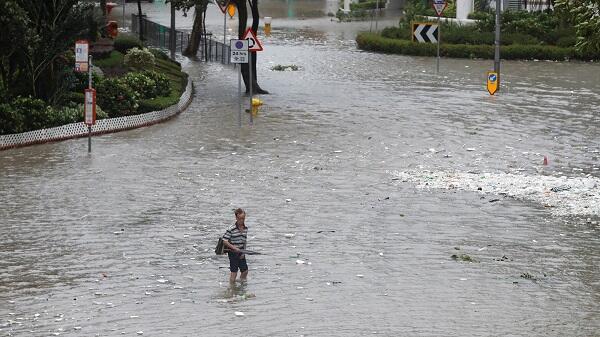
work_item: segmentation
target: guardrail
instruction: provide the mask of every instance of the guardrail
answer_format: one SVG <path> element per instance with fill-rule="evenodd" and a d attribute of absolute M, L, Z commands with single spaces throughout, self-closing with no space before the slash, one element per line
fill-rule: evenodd
<path fill-rule="evenodd" d="M 213 34 L 209 32 L 201 34 L 200 45 L 198 55 L 204 62 L 220 62 L 227 65 L 231 64 L 230 59 L 230 46 L 222 43 L 213 38 Z M 162 49 L 170 50 L 171 32 L 170 27 L 165 26 L 149 20 L 144 16 L 142 16 L 142 25 L 146 44 Z M 176 30 L 174 35 L 175 41 L 175 50 L 182 54 L 191 39 L 191 34 L 185 31 Z M 140 24 L 138 15 L 132 13 L 132 32 L 139 35 L 139 28 Z"/>
<path fill-rule="evenodd" d="M 193 86 L 192 81 L 189 77 L 187 85 L 178 103 L 163 110 L 136 115 L 98 120 L 96 124 L 92 128 L 92 135 L 98 135 L 128 130 L 153 125 L 165 121 L 174 117 L 186 109 L 192 101 L 193 95 Z M 18 134 L 0 135 L 0 150 L 58 141 L 83 137 L 88 136 L 88 127 L 82 122 L 80 123 L 74 123 L 52 128 L 42 129 Z"/>

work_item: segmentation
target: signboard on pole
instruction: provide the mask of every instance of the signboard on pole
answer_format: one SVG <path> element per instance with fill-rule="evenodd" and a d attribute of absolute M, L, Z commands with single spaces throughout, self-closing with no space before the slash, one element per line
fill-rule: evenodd
<path fill-rule="evenodd" d="M 85 93 L 84 116 L 84 123 L 90 127 L 96 123 L 96 89 L 85 89 Z"/>
<path fill-rule="evenodd" d="M 446 0 L 433 0 L 433 8 L 434 8 L 436 12 L 438 17 L 442 15 L 443 11 L 446 9 L 448 4 Z"/>
<path fill-rule="evenodd" d="M 487 89 L 491 96 L 492 95 L 493 95 L 498 91 L 499 83 L 498 73 L 494 72 L 488 72 L 487 75 Z"/>
<path fill-rule="evenodd" d="M 243 37 L 244 40 L 248 40 L 248 50 L 252 52 L 254 52 L 263 51 L 263 47 L 261 42 L 260 41 L 250 27 L 249 27 Z"/>
<path fill-rule="evenodd" d="M 230 40 L 231 56 L 230 54 L 231 63 L 238 64 L 244 64 L 248 63 L 248 40 Z"/>
<path fill-rule="evenodd" d="M 75 47 L 75 71 L 80 72 L 87 72 L 89 64 L 88 65 L 89 45 L 88 41 L 84 40 L 77 40 Z"/>
<path fill-rule="evenodd" d="M 417 41 L 421 43 L 438 43 L 438 25 L 431 23 L 412 23 L 412 33 L 413 31 L 412 37 L 413 41 Z"/>

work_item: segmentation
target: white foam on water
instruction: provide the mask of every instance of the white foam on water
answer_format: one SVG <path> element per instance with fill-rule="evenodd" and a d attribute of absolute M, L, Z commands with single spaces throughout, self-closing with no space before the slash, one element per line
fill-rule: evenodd
<path fill-rule="evenodd" d="M 507 173 L 479 173 L 418 170 L 410 171 L 389 171 L 388 173 L 402 181 L 411 183 L 421 189 L 455 189 L 465 191 L 473 191 L 485 194 L 502 195 L 516 199 L 534 202 L 548 208 L 552 214 L 562 216 L 573 215 L 578 216 L 583 215 L 600 216 L 600 179 L 593 177 L 569 177 L 563 176 L 559 177 L 539 175 L 523 175 Z M 556 192 L 551 190 L 555 188 Z"/>

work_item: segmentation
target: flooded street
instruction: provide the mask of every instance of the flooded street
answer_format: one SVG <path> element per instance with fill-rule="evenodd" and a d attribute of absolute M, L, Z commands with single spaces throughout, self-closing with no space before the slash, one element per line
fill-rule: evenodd
<path fill-rule="evenodd" d="M 87 140 L 79 139 L 0 152 L 0 336 L 162 336 L 554 336 L 597 336 L 600 332 L 600 205 L 592 201 L 600 197 L 600 65 L 583 63 L 503 62 L 504 86 L 499 96 L 489 97 L 484 86 L 485 74 L 493 61 L 442 59 L 440 76 L 435 74 L 435 59 L 368 53 L 355 49 L 355 32 L 369 28 L 370 22 L 339 24 L 325 17 L 330 7 L 324 0 L 296 8 L 289 19 L 282 1 L 264 1 L 263 15 L 273 14 L 273 36 L 264 39 L 265 51 L 258 55 L 259 84 L 272 94 L 260 96 L 265 103 L 250 125 L 248 113 L 243 115 L 243 128 L 238 127 L 237 74 L 230 66 L 186 60 L 182 64 L 194 80 L 196 96 L 190 108 L 172 121 L 151 127 L 93 138 L 93 154 L 87 155 Z M 233 208 L 246 209 L 250 248 L 264 254 L 249 257 L 249 283 L 229 288 L 227 257 L 213 254 L 217 239 L 234 220 Z M 544 191 L 538 199 L 520 192 L 533 182 L 551 182 L 547 189 L 582 180 L 582 190 Z M 209 28 L 218 34 L 223 19 L 209 10 Z M 545 204 L 551 193 L 572 193 L 555 205 Z M 272 65 L 299 65 L 300 71 L 271 72 Z M 452 186 L 442 185 L 440 175 L 457 177 Z M 169 21 L 166 13 L 156 21 Z"/>

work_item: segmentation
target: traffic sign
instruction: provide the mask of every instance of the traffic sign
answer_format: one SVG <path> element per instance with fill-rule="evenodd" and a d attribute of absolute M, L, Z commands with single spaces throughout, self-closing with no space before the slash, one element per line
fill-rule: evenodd
<path fill-rule="evenodd" d="M 249 27 L 243 37 L 244 40 L 248 40 L 248 50 L 252 52 L 254 52 L 263 51 L 263 47 L 260 41 L 250 27 Z"/>
<path fill-rule="evenodd" d="M 438 43 L 438 25 L 431 23 L 413 23 L 412 25 L 413 37 L 413 41 L 417 40 L 418 42 L 423 43 Z"/>
<path fill-rule="evenodd" d="M 499 84 L 499 80 L 498 73 L 494 72 L 488 72 L 487 75 L 487 89 L 490 94 L 490 95 L 494 95 L 498 90 Z"/>
<path fill-rule="evenodd" d="M 96 89 L 85 89 L 85 93 L 84 116 L 84 123 L 89 126 L 95 125 L 96 121 Z"/>
<path fill-rule="evenodd" d="M 227 12 L 227 8 L 229 3 L 229 1 L 225 0 L 216 0 L 215 2 L 223 14 L 225 14 Z"/>
<path fill-rule="evenodd" d="M 231 56 L 230 54 L 231 63 L 238 64 L 244 64 L 248 63 L 248 40 L 230 40 Z"/>
<path fill-rule="evenodd" d="M 448 4 L 446 0 L 433 0 L 433 6 L 436 12 L 438 17 L 442 15 L 443 12 L 446 8 Z"/>
<path fill-rule="evenodd" d="M 78 72 L 88 72 L 89 52 L 89 45 L 88 41 L 84 40 L 77 40 L 75 48 L 75 70 Z"/>

